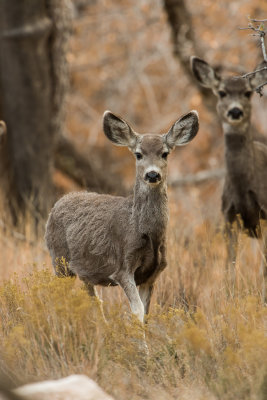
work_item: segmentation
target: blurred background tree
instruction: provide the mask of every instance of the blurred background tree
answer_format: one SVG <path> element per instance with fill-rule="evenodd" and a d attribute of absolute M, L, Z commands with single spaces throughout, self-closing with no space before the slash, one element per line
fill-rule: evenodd
<path fill-rule="evenodd" d="M 1 118 L 6 121 L 8 128 L 8 133 L 5 144 L 2 149 L 1 184 L 5 191 L 6 202 L 5 206 L 10 210 L 13 224 L 17 225 L 19 219 L 30 213 L 37 222 L 45 218 L 55 199 L 52 175 L 54 164 L 68 174 L 80 184 L 95 189 L 111 191 L 113 186 L 103 179 L 101 173 L 95 170 L 88 160 L 82 157 L 62 134 L 63 130 L 65 97 L 69 78 L 66 60 L 67 44 L 71 26 L 71 2 L 67 0 L 30 0 L 26 2 L 12 2 L 3 0 L 0 4 L 1 25 L 0 30 L 1 39 L 0 78 L 1 97 L 0 110 Z"/>
<path fill-rule="evenodd" d="M 3 0 L 0 5 L 1 31 L 0 88 L 0 118 L 6 120 L 8 129 L 7 140 L 1 158 L 1 186 L 15 223 L 27 210 L 43 222 L 56 196 L 68 191 L 86 187 L 90 190 L 114 193 L 125 193 L 132 185 L 134 174 L 134 163 L 125 149 L 111 148 L 102 134 L 102 114 L 105 109 L 110 109 L 126 118 L 142 132 L 164 132 L 180 114 L 194 108 L 200 112 L 201 129 L 196 141 L 188 148 L 179 149 L 170 161 L 170 180 L 174 181 L 185 174 L 222 167 L 223 151 L 220 130 L 215 111 L 215 99 L 210 93 L 198 87 L 192 77 L 188 62 L 190 55 L 196 54 L 216 66 L 239 74 L 253 69 L 258 62 L 259 50 L 245 32 L 238 31 L 237 27 L 247 25 L 247 14 L 263 17 L 267 12 L 267 4 L 259 0 L 254 1 L 230 0 L 215 2 L 208 0 L 203 2 L 190 0 L 145 0 L 135 3 L 129 0 L 120 0 L 115 3 L 110 0 L 49 0 L 21 2 L 11 2 Z M 260 131 L 266 126 L 265 97 L 260 101 L 254 96 L 253 122 Z M 201 187 L 189 187 L 185 190 L 201 200 L 206 199 L 215 191 L 220 190 L 220 182 L 210 182 Z M 177 189 L 176 194 L 181 200 L 183 195 Z M 66 119 L 64 123 L 64 108 Z"/>
<path fill-rule="evenodd" d="M 0 48 L 1 52 L 0 63 L 0 91 L 1 95 L 0 110 L 1 118 L 6 121 L 8 132 L 6 144 L 2 152 L 5 159 L 5 169 L 1 177 L 5 182 L 0 183 L 5 187 L 6 203 L 11 212 L 13 223 L 17 224 L 19 217 L 25 214 L 27 209 L 37 219 L 46 216 L 53 200 L 52 168 L 53 164 L 53 149 L 56 133 L 61 131 L 63 102 L 68 79 L 65 58 L 67 29 L 69 29 L 69 19 L 65 0 L 56 1 L 48 0 L 20 2 L 11 2 L 3 0 L 0 4 Z"/>

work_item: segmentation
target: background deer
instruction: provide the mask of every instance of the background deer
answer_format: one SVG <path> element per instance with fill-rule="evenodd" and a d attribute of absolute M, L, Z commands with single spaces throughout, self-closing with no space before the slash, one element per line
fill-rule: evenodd
<path fill-rule="evenodd" d="M 198 116 L 196 111 L 192 111 L 178 119 L 166 134 L 139 134 L 133 131 L 127 122 L 108 111 L 104 113 L 104 132 L 108 139 L 118 146 L 127 146 L 136 157 L 136 179 L 133 195 L 126 198 L 85 192 L 72 193 L 65 196 L 56 203 L 51 212 L 46 226 L 46 242 L 52 258 L 53 265 L 57 275 L 64 276 L 77 275 L 86 285 L 90 295 L 96 296 L 95 285 L 111 286 L 120 285 L 128 298 L 132 312 L 143 322 L 144 313 L 148 313 L 153 286 L 158 275 L 166 266 L 166 230 L 168 219 L 167 188 L 167 159 L 169 154 L 175 146 L 184 145 L 193 139 L 198 131 Z M 66 260 L 67 264 L 61 263 L 62 257 Z"/>
<path fill-rule="evenodd" d="M 4 140 L 4 138 L 6 135 L 6 125 L 4 121 L 0 120 L 0 146 Z"/>
<path fill-rule="evenodd" d="M 262 225 L 259 220 L 267 220 L 267 145 L 257 137 L 255 139 L 251 127 L 251 99 L 254 89 L 265 81 L 266 77 L 262 72 L 256 73 L 250 80 L 239 77 L 232 77 L 224 78 L 220 77 L 208 63 L 196 57 L 191 57 L 191 63 L 192 71 L 200 84 L 206 88 L 210 88 L 217 97 L 217 111 L 221 120 L 224 134 L 226 174 L 222 197 L 222 209 L 226 224 L 226 230 L 228 238 L 228 266 L 233 285 L 235 280 L 235 264 L 238 233 L 233 227 L 235 220 L 239 228 L 243 228 L 251 237 L 256 238 L 263 237 L 265 257 L 262 264 L 266 274 L 266 261 L 267 257 L 266 242 L 267 234 L 266 229 L 262 233 Z M 265 288 L 262 294 L 265 298 Z M 241 219 L 241 227 L 239 222 Z"/>

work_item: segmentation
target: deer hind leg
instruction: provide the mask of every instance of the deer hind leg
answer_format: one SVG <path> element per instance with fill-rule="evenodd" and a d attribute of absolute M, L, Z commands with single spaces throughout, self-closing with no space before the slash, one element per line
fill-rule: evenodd
<path fill-rule="evenodd" d="M 234 224 L 227 223 L 225 227 L 226 241 L 227 249 L 226 272 L 226 279 L 229 292 L 230 295 L 234 295 L 235 290 L 236 278 L 236 259 L 238 243 L 238 227 L 233 225 Z"/>
<path fill-rule="evenodd" d="M 154 284 L 148 283 L 144 283 L 139 286 L 139 294 L 144 307 L 144 314 L 148 315 L 150 305 L 151 297 L 153 292 L 154 286 Z"/>
<path fill-rule="evenodd" d="M 144 313 L 147 315 L 149 311 L 150 304 L 152 295 L 153 294 L 154 286 L 155 281 L 161 272 L 165 269 L 167 265 L 166 256 L 166 247 L 164 242 L 159 248 L 158 251 L 158 259 L 156 260 L 159 262 L 155 264 L 155 269 L 154 273 L 150 277 L 147 282 L 144 283 L 139 286 L 139 294 L 142 302 L 144 306 Z"/>
<path fill-rule="evenodd" d="M 59 277 L 76 277 L 76 275 L 69 267 L 69 257 L 65 247 L 60 249 L 58 249 L 53 253 L 57 254 L 61 254 L 63 256 L 53 256 L 52 254 L 53 265 L 55 272 L 55 274 Z"/>
<path fill-rule="evenodd" d="M 103 320 L 107 325 L 107 321 L 104 314 L 103 306 L 103 302 L 99 297 L 95 286 L 88 281 L 87 280 L 83 280 L 85 287 L 89 295 L 90 296 L 96 299 L 100 312 L 103 318 Z"/>

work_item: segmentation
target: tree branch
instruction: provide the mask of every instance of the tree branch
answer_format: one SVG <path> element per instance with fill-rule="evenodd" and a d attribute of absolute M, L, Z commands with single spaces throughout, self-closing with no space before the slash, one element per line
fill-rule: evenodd
<path fill-rule="evenodd" d="M 261 46 L 263 55 L 264 61 L 267 62 L 267 57 L 265 45 L 264 38 L 265 40 L 265 31 L 263 36 L 262 34 L 260 37 L 261 42 Z"/>
<path fill-rule="evenodd" d="M 264 96 L 263 95 L 262 91 L 263 87 L 267 85 L 267 79 L 265 82 L 258 86 L 254 89 L 260 96 Z"/>
<path fill-rule="evenodd" d="M 256 19 L 251 19 L 250 17 L 250 21 L 255 22 L 267 22 L 267 19 L 260 20 Z"/>
<path fill-rule="evenodd" d="M 55 146 L 55 167 L 68 176 L 81 186 L 86 188 L 92 191 L 96 191 L 100 193 L 120 194 L 121 195 L 125 194 L 125 189 L 121 182 L 121 179 L 117 176 L 113 174 L 108 169 L 107 173 L 100 169 L 91 161 L 77 150 L 72 142 L 68 140 L 65 136 L 61 135 L 57 139 Z"/>
<path fill-rule="evenodd" d="M 255 70 L 244 75 L 241 76 L 244 78 L 250 78 L 258 73 L 263 73 L 263 71 L 267 70 L 267 65 L 266 67 L 267 59 L 267 54 L 265 44 L 265 37 L 266 33 L 264 28 L 264 22 L 267 21 L 267 20 L 261 20 L 253 19 L 249 18 L 250 23 L 249 21 L 248 27 L 243 28 L 239 28 L 239 29 L 244 30 L 251 30 L 255 32 L 257 32 L 257 34 L 253 34 L 253 36 L 257 36 L 260 37 L 260 43 L 263 57 L 263 61 L 257 66 Z M 263 95 L 262 90 L 265 85 L 267 85 L 267 78 L 266 81 L 263 83 L 257 86 L 254 90 L 261 96 Z M 260 23 L 256 28 L 253 24 L 253 22 L 260 22 Z"/>
<path fill-rule="evenodd" d="M 195 174 L 189 174 L 179 178 L 174 179 L 169 181 L 169 185 L 173 187 L 176 187 L 190 185 L 196 185 L 204 183 L 211 180 L 219 180 L 225 177 L 225 171 L 222 167 L 217 169 L 200 171 Z"/>
<path fill-rule="evenodd" d="M 265 32 L 264 28 L 264 24 L 262 23 L 256 28 L 250 23 L 248 27 L 242 28 L 238 28 L 241 30 L 251 30 L 255 32 L 258 32 L 258 34 L 253 34 L 253 36 L 259 36 L 260 38 L 260 42 L 263 55 L 263 58 L 266 63 L 267 61 L 267 56 L 266 52 L 265 43 L 264 41 L 266 32 Z"/>
<path fill-rule="evenodd" d="M 255 71 L 245 74 L 240 77 L 245 78 L 246 78 L 256 74 L 257 73 L 262 71 L 267 70 L 267 65 L 266 67 L 262 67 L 258 69 L 255 70 Z"/>

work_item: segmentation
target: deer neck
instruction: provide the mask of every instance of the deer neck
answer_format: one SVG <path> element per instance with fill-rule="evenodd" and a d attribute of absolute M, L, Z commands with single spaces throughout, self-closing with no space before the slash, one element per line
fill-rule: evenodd
<path fill-rule="evenodd" d="M 140 233 L 155 236 L 159 236 L 164 235 L 167 226 L 168 218 L 168 207 L 167 186 L 165 182 L 159 184 L 153 187 L 150 186 L 144 182 L 141 182 L 137 180 L 134 189 L 134 198 L 132 212 L 132 221 L 136 228 Z"/>
<path fill-rule="evenodd" d="M 241 127 L 234 127 L 229 124 L 224 123 L 223 126 L 225 146 L 225 155 L 226 171 L 228 179 L 237 187 L 241 190 L 247 188 L 253 178 L 254 168 L 254 164 L 253 141 L 249 121 Z"/>

